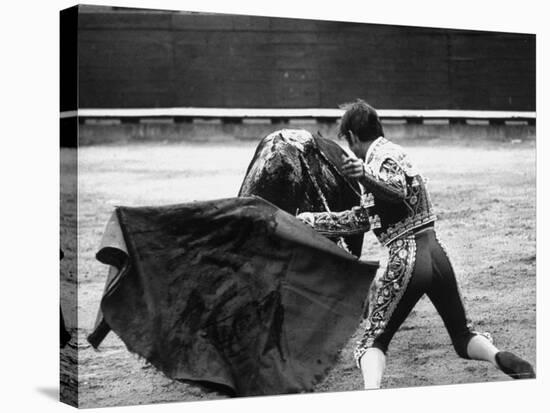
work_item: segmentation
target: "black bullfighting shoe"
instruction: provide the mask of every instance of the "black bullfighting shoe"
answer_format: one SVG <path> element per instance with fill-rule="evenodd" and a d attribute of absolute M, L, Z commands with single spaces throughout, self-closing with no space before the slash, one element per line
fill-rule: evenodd
<path fill-rule="evenodd" d="M 511 377 L 515 379 L 520 379 L 535 378 L 536 376 L 532 366 L 525 360 L 521 358 L 510 352 L 501 351 L 496 354 L 495 358 L 497 363 L 497 364 L 502 371 Z"/>

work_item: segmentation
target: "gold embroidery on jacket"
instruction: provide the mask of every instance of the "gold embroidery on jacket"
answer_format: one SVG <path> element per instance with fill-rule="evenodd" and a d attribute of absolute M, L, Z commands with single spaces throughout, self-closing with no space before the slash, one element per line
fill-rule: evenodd
<path fill-rule="evenodd" d="M 367 155 L 366 171 L 371 173 L 378 180 L 398 190 L 404 194 L 403 202 L 408 210 L 408 216 L 396 223 L 381 223 L 379 217 L 374 226 L 371 217 L 371 229 L 381 228 L 382 231 L 376 234 L 382 244 L 387 245 L 398 238 L 412 232 L 413 230 L 436 220 L 436 218 L 426 186 L 426 181 L 412 164 L 406 154 L 399 145 L 395 145 L 384 138 L 380 138 L 372 144 L 372 148 Z M 369 213 L 377 217 L 376 212 L 369 210 Z"/>

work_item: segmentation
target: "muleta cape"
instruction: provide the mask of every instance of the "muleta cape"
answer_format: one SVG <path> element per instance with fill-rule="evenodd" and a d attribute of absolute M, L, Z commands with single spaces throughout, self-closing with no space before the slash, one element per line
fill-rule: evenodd
<path fill-rule="evenodd" d="M 118 207 L 108 224 L 97 259 L 115 269 L 108 277 L 96 325 L 88 340 L 96 348 L 111 329 L 118 335 L 130 351 L 139 355 L 172 379 L 196 382 L 238 396 L 283 394 L 310 391 L 325 375 L 337 359 L 338 353 L 359 326 L 364 300 L 379 263 L 360 261 L 289 214 L 259 197 L 241 197 L 219 200 L 158 207 Z"/>

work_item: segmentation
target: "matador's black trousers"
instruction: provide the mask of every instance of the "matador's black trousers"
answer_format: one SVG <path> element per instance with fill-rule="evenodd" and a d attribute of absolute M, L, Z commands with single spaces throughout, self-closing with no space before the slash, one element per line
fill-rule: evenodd
<path fill-rule="evenodd" d="M 355 356 L 357 363 L 368 347 L 375 347 L 386 353 L 391 339 L 424 293 L 428 295 L 442 319 L 452 340 L 455 350 L 460 357 L 467 358 L 467 344 L 475 334 L 469 327 L 454 272 L 448 257 L 437 237 L 433 225 L 412 235 L 404 236 L 389 244 L 390 255 L 387 268 L 382 277 L 377 277 L 369 298 L 365 332 L 355 351 Z"/>

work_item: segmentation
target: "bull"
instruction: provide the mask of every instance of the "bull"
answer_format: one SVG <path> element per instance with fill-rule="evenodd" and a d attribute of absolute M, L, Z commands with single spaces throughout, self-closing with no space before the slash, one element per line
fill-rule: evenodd
<path fill-rule="evenodd" d="M 291 214 L 308 211 L 312 212 L 339 211 L 349 209 L 360 204 L 361 198 L 361 190 L 357 182 L 349 180 L 341 171 L 343 155 L 347 155 L 344 149 L 332 140 L 324 138 L 319 134 L 315 136 L 304 130 L 283 129 L 272 133 L 261 140 L 248 167 L 239 192 L 239 196 L 259 196 Z M 357 257 L 361 256 L 363 234 L 347 236 L 344 240 L 348 250 Z"/>

